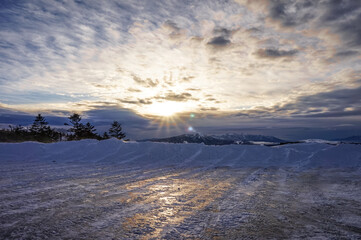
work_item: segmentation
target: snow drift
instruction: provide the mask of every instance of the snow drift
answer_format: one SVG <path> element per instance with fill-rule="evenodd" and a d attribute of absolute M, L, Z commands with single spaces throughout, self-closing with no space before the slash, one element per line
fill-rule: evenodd
<path fill-rule="evenodd" d="M 335 145 L 331 145 L 319 143 L 311 143 L 293 144 L 274 147 L 259 146 L 253 145 L 239 145 L 209 146 L 201 144 L 179 144 L 144 142 L 131 142 L 127 143 L 114 139 L 103 141 L 87 140 L 46 144 L 34 142 L 16 143 L 0 143 L 0 162 L 25 161 L 31 162 L 46 161 L 88 163 L 111 162 L 128 165 L 132 167 L 142 167 L 146 168 L 170 166 L 175 167 L 230 167 L 234 168 L 247 167 L 290 167 L 303 169 L 320 167 L 335 168 L 361 167 L 361 145 L 343 144 Z"/>

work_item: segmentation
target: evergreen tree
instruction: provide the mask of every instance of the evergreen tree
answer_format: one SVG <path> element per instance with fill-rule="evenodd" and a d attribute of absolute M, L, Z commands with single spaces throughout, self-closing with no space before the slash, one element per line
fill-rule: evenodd
<path fill-rule="evenodd" d="M 84 125 L 85 124 L 80 123 L 81 119 L 80 115 L 75 113 L 69 117 L 69 121 L 72 126 L 68 131 L 74 134 L 70 135 L 69 134 L 68 140 L 77 140 L 90 138 L 93 139 L 97 139 L 100 137 L 95 133 L 96 131 L 95 127 L 88 122 Z M 65 125 L 70 125 L 66 123 L 65 123 Z"/>
<path fill-rule="evenodd" d="M 81 119 L 80 115 L 76 113 L 75 113 L 68 117 L 70 123 L 72 127 L 68 130 L 69 132 L 74 133 L 68 136 L 68 140 L 80 140 L 81 138 L 81 134 L 82 130 L 84 127 L 82 123 L 80 123 Z M 66 125 L 70 125 L 67 123 L 63 124 Z"/>
<path fill-rule="evenodd" d="M 10 131 L 11 132 L 12 132 L 19 135 L 24 134 L 22 133 L 26 132 L 25 128 L 23 126 L 19 125 L 15 126 L 9 125 Z"/>
<path fill-rule="evenodd" d="M 4 137 L 5 141 L 8 141 L 12 142 L 12 141 L 16 142 L 29 141 L 33 141 L 35 140 L 33 134 L 30 133 L 27 129 L 20 125 L 15 126 L 9 125 L 10 130 L 5 130 L 4 135 L 5 135 Z"/>
<path fill-rule="evenodd" d="M 118 121 L 114 121 L 112 124 L 110 129 L 109 130 L 109 134 L 111 137 L 115 137 L 116 138 L 121 139 L 126 137 L 126 134 L 122 132 L 122 128 L 120 123 Z"/>
<path fill-rule="evenodd" d="M 95 133 L 96 131 L 95 127 L 88 122 L 84 125 L 83 129 L 82 134 L 81 132 L 82 138 L 86 138 L 97 139 L 98 137 L 99 136 Z"/>
<path fill-rule="evenodd" d="M 48 123 L 45 119 L 41 114 L 38 114 L 35 118 L 35 119 L 32 125 L 29 130 L 30 130 L 31 133 L 35 135 L 43 135 L 50 130 L 50 126 L 49 128 Z"/>
<path fill-rule="evenodd" d="M 32 125 L 29 129 L 30 133 L 35 139 L 35 140 L 43 142 L 50 142 L 55 141 L 59 139 L 59 133 L 50 128 L 50 126 L 48 126 L 48 122 L 45 119 L 41 114 L 38 114 L 35 118 L 35 119 Z"/>
<path fill-rule="evenodd" d="M 35 118 L 34 122 L 29 128 L 25 128 L 21 125 L 15 126 L 9 125 L 9 130 L 6 129 L 0 130 L 0 141 L 13 142 L 33 141 L 48 142 L 52 142 L 56 141 L 61 140 L 61 133 L 53 129 L 51 129 L 44 117 L 42 117 L 40 113 Z"/>
<path fill-rule="evenodd" d="M 70 122 L 70 123 L 72 126 L 69 130 L 69 131 L 74 133 L 74 134 L 78 131 L 83 127 L 81 123 L 80 124 L 81 119 L 80 115 L 75 113 L 68 118 Z M 70 125 L 66 123 L 65 123 L 64 125 Z"/>
<path fill-rule="evenodd" d="M 109 139 L 110 137 L 107 132 L 104 132 L 103 136 L 102 137 L 101 136 L 102 140 Z"/>

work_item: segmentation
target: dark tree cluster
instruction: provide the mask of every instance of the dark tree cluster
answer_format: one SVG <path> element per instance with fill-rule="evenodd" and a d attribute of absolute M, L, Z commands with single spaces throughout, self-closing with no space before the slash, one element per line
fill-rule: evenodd
<path fill-rule="evenodd" d="M 127 136 L 122 132 L 122 128 L 120 123 L 118 121 L 114 121 L 111 126 L 111 127 L 108 132 L 105 132 L 102 136 L 97 134 L 95 128 L 92 124 L 88 122 L 85 124 L 81 123 L 81 115 L 75 113 L 68 118 L 70 123 L 70 124 L 66 123 L 65 125 L 71 126 L 71 127 L 68 131 L 72 134 L 68 135 L 68 140 L 92 139 L 96 139 L 100 140 L 109 139 L 110 137 L 114 137 L 118 139 L 123 139 Z"/>
<path fill-rule="evenodd" d="M 28 129 L 20 125 L 16 126 L 9 126 L 9 129 L 0 129 L 0 142 L 13 142 L 34 141 L 44 142 L 46 143 L 51 142 L 60 141 L 62 137 L 62 133 L 59 132 L 54 129 L 50 128 L 50 127 L 44 117 L 39 113 L 35 118 L 35 119 L 32 125 Z"/>
<path fill-rule="evenodd" d="M 110 129 L 102 135 L 97 134 L 94 126 L 89 122 L 84 124 L 81 122 L 82 118 L 79 114 L 74 113 L 68 118 L 70 122 L 63 125 L 71 126 L 68 130 L 68 134 L 59 131 L 50 127 L 44 117 L 40 114 L 37 115 L 33 123 L 30 127 L 26 128 L 20 125 L 16 126 L 9 126 L 9 129 L 0 129 L 0 142 L 21 142 L 26 141 L 53 142 L 64 140 L 71 141 L 75 140 L 88 139 L 92 139 L 103 140 L 111 138 L 109 137 L 114 137 L 118 139 L 124 139 L 126 136 L 124 132 L 122 132 L 122 128 L 120 123 L 116 121 L 113 122 Z"/>
<path fill-rule="evenodd" d="M 67 137 L 68 140 L 72 140 L 91 139 L 97 139 L 101 140 L 99 135 L 95 133 L 96 130 L 93 125 L 91 125 L 88 121 L 86 124 L 80 123 L 81 119 L 80 115 L 75 113 L 68 118 L 70 123 L 71 124 L 65 123 L 65 125 L 69 125 L 72 127 L 68 130 L 71 134 Z"/>
<path fill-rule="evenodd" d="M 62 134 L 54 129 L 50 128 L 50 126 L 48 126 L 48 122 L 45 119 L 41 114 L 38 114 L 35 118 L 34 122 L 33 123 L 29 129 L 30 133 L 34 138 L 36 141 L 43 142 L 52 142 L 56 141 L 61 140 Z"/>
<path fill-rule="evenodd" d="M 35 141 L 34 137 L 27 129 L 20 125 L 16 126 L 10 126 L 9 125 L 10 129 L 1 129 L 0 132 L 0 142 L 16 142 L 31 141 Z"/>

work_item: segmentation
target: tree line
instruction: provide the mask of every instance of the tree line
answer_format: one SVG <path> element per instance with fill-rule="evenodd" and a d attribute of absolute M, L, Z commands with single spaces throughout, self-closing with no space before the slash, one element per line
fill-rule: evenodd
<path fill-rule="evenodd" d="M 69 123 L 65 123 L 63 124 L 70 127 L 67 131 L 68 133 L 61 132 L 55 129 L 56 128 L 51 128 L 45 118 L 40 114 L 36 116 L 32 125 L 26 128 L 20 125 L 14 126 L 9 125 L 9 129 L 0 129 L 0 141 L 5 142 L 39 141 L 40 142 L 53 142 L 65 140 L 65 141 L 69 141 L 85 139 L 92 139 L 103 140 L 108 139 L 112 137 L 119 139 L 123 139 L 127 136 L 122 130 L 121 124 L 117 121 L 113 121 L 109 130 L 102 135 L 99 135 L 96 131 L 95 127 L 89 122 L 85 123 L 85 124 L 81 122 L 82 119 L 80 115 L 75 113 L 68 117 Z"/>

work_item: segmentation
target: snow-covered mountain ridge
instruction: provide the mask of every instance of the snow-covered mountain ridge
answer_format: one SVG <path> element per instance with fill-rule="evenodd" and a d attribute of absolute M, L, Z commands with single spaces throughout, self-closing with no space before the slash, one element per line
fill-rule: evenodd
<path fill-rule="evenodd" d="M 228 134 L 218 135 L 212 135 L 212 137 L 219 139 L 229 140 L 238 141 L 250 141 L 268 142 L 281 143 L 286 141 L 272 136 L 258 135 L 243 134 L 227 133 Z"/>
<path fill-rule="evenodd" d="M 283 143 L 287 141 L 271 136 L 255 135 L 241 134 L 237 134 L 231 133 L 232 134 L 214 135 L 205 135 L 198 133 L 193 134 L 186 134 L 165 138 L 155 138 L 151 139 L 139 140 L 139 142 L 143 142 L 147 141 L 152 142 L 157 142 L 180 143 L 203 143 L 206 145 L 219 145 L 240 144 L 252 144 L 255 142 L 260 142 L 272 144 Z"/>
<path fill-rule="evenodd" d="M 152 168 L 157 167 L 171 166 L 178 167 L 231 167 L 235 168 L 244 167 L 288 167 L 303 168 L 326 167 L 334 168 L 361 167 L 361 145 L 343 144 L 333 145 L 318 143 L 306 143 L 286 145 L 274 147 L 269 147 L 253 145 L 238 145 L 210 146 L 202 144 L 176 144 L 145 142 L 129 142 L 127 143 L 114 139 L 103 141 L 87 140 L 46 144 L 33 142 L 17 143 L 0 143 L 0 162 L 24 161 L 75 162 L 81 163 L 114 162 L 135 167 L 139 166 Z"/>

